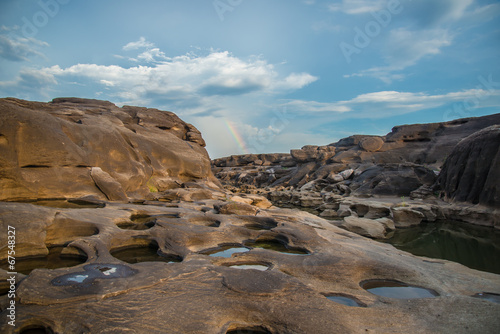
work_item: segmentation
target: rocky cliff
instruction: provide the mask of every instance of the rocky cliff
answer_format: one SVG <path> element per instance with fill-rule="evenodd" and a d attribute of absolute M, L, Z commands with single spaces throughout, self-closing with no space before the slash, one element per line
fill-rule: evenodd
<path fill-rule="evenodd" d="M 460 141 L 448 157 L 438 178 L 438 184 L 439 188 L 443 189 L 447 199 L 460 202 L 467 202 L 500 208 L 500 124 L 488 127 L 469 136 Z"/>
<path fill-rule="evenodd" d="M 0 99 L 0 200 L 28 200 L 58 198 L 75 198 L 91 195 L 101 199 L 122 200 L 129 198 L 143 198 L 149 193 L 175 188 L 188 181 L 214 181 L 210 168 L 210 161 L 200 132 L 193 126 L 184 122 L 173 113 L 154 109 L 126 106 L 119 108 L 110 102 L 75 98 L 58 98 L 49 103 L 30 102 L 11 98 Z"/>

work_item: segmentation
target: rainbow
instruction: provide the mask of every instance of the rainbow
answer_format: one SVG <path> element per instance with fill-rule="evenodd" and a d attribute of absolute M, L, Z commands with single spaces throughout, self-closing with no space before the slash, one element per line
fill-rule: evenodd
<path fill-rule="evenodd" d="M 234 138 L 235 141 L 243 153 L 246 154 L 250 153 L 250 152 L 247 148 L 244 140 L 240 134 L 239 133 L 237 128 L 230 121 L 226 120 L 224 121 L 229 131 Z"/>

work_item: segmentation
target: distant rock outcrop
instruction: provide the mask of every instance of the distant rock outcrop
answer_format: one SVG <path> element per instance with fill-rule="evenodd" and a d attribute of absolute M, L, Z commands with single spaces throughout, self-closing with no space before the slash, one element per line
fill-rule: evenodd
<path fill-rule="evenodd" d="M 383 217 L 392 219 L 397 227 L 415 225 L 423 221 L 430 222 L 440 218 L 457 220 L 479 225 L 500 226 L 500 215 L 489 208 L 470 207 L 466 208 L 450 206 L 438 198 L 439 192 L 444 189 L 446 199 L 465 203 L 470 206 L 480 204 L 500 208 L 500 174 L 499 140 L 500 113 L 482 117 L 462 119 L 443 123 L 406 125 L 394 127 L 391 132 L 385 136 L 354 135 L 325 146 L 314 146 L 308 145 L 285 154 L 247 155 L 217 159 L 213 161 L 213 172 L 227 188 L 233 191 L 266 195 L 274 205 L 288 206 L 293 205 L 313 210 L 323 217 L 338 219 L 361 214 L 348 203 L 352 197 L 362 198 L 388 196 L 393 198 L 393 203 L 385 207 L 389 213 Z M 415 219 L 410 219 L 406 211 L 404 215 L 393 209 L 400 202 L 406 204 L 405 199 L 410 200 L 429 200 L 435 214 L 423 218 L 412 213 Z M 377 225 L 377 230 L 370 230 L 380 236 L 381 227 Z M 343 227 L 354 226 L 353 221 L 345 222 Z M 356 231 L 361 231 L 360 221 L 356 221 Z M 364 236 L 370 233 L 363 229 Z M 432 203 L 439 200 L 439 204 Z"/>
<path fill-rule="evenodd" d="M 464 139 L 459 143 L 448 157 L 445 163 L 438 179 L 438 184 L 443 190 L 446 198 L 453 201 L 474 203 L 499 208 L 500 206 L 500 125 L 494 125 L 473 134 Z"/>
<path fill-rule="evenodd" d="M 161 110 L 127 106 L 120 108 L 109 102 L 75 98 L 58 98 L 49 103 L 31 102 L 10 98 L 0 99 L 0 200 L 24 200 L 77 197 L 92 195 L 102 199 L 123 200 L 128 197 L 143 198 L 149 193 L 179 187 L 184 182 L 196 180 L 215 181 L 210 169 L 210 159 L 204 147 L 205 143 L 199 131 L 193 126 L 184 122 L 173 113 Z"/>

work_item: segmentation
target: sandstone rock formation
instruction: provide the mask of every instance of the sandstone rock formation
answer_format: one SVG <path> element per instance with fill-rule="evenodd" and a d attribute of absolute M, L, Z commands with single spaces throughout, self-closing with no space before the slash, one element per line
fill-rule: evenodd
<path fill-rule="evenodd" d="M 0 200 L 29 200 L 53 198 L 74 198 L 92 195 L 102 199 L 124 200 L 128 197 L 142 198 L 152 191 L 162 191 L 173 187 L 178 188 L 182 183 L 195 180 L 214 181 L 210 169 L 210 161 L 201 135 L 195 127 L 182 121 L 173 113 L 159 110 L 126 106 L 119 108 L 110 102 L 75 98 L 56 98 L 50 103 L 31 102 L 10 98 L 0 99 Z"/>
<path fill-rule="evenodd" d="M 215 161 L 217 174 L 255 194 L 232 193 L 219 188 L 210 170 L 209 159 L 199 132 L 170 112 L 134 107 L 117 107 L 108 102 L 65 98 L 47 104 L 10 99 L 0 101 L 0 231 L 15 230 L 15 264 L 9 269 L 7 237 L 0 239 L 0 333 L 195 333 L 212 334 L 239 333 L 470 333 L 497 333 L 500 329 L 500 276 L 474 270 L 452 262 L 418 257 L 345 230 L 349 229 L 379 239 L 395 227 L 419 220 L 434 221 L 453 214 L 492 225 L 490 212 L 450 205 L 391 197 L 345 196 L 360 191 L 397 193 L 404 185 L 406 194 L 416 186 L 425 195 L 425 186 L 434 181 L 434 173 L 413 159 L 393 162 L 409 152 L 381 158 L 388 138 L 356 135 L 329 147 L 308 146 L 293 154 L 266 154 L 241 156 Z M 257 192 L 267 194 L 270 199 L 315 208 L 339 220 L 329 221 L 301 211 L 276 208 Z M 409 135 L 399 128 L 393 145 L 428 145 L 429 134 Z M 396 288 L 397 294 L 382 296 L 375 290 L 380 287 Z M 381 175 L 400 180 L 394 189 Z M 361 159 L 368 156 L 386 161 L 365 163 Z M 337 161 L 350 158 L 363 162 L 346 164 Z M 255 188 L 274 185 L 267 190 Z"/>
<path fill-rule="evenodd" d="M 196 202 L 149 202 L 142 205 L 103 202 L 101 208 L 69 208 L 43 207 L 26 203 L 4 203 L 0 205 L 1 229 L 5 230 L 7 224 L 15 227 L 17 235 L 17 267 L 38 259 L 43 265 L 26 276 L 20 273 L 16 275 L 16 328 L 8 324 L 6 272 L 0 269 L 0 332 L 5 333 L 27 333 L 31 330 L 45 333 L 235 333 L 253 330 L 258 333 L 436 333 L 444 332 L 465 333 L 495 333 L 500 327 L 500 303 L 494 303 L 500 292 L 499 275 L 472 270 L 452 262 L 420 258 L 338 228 L 323 219 L 300 211 L 279 209 L 239 210 L 250 207 L 247 203 L 240 207 L 217 200 L 204 200 Z M 365 289 L 370 285 L 393 285 L 398 282 L 426 289 L 423 296 L 414 295 L 401 299 L 379 296 Z M 77 263 L 53 269 L 42 268 L 69 258 L 80 259 Z M 214 252 L 239 246 L 233 255 L 218 255 Z M 61 259 L 46 254 L 61 246 Z M 6 260 L 5 248 L 0 248 L 0 260 Z M 336 298 L 349 301 L 351 306 L 339 303 Z"/>
<path fill-rule="evenodd" d="M 259 193 L 266 196 L 276 205 L 287 206 L 292 205 L 316 210 L 321 216 L 338 219 L 352 215 L 362 217 L 350 206 L 354 197 L 392 197 L 392 204 L 384 206 L 389 213 L 383 217 L 392 220 L 397 227 L 411 226 L 423 222 L 434 222 L 437 217 L 469 222 L 477 225 L 500 226 L 500 212 L 473 206 L 481 204 L 499 208 L 499 153 L 498 126 L 487 128 L 493 124 L 500 124 L 500 113 L 484 117 L 463 119 L 444 123 L 407 125 L 395 127 L 387 136 L 374 136 L 354 135 L 325 146 L 305 146 L 299 150 L 291 150 L 291 154 L 266 154 L 271 158 L 266 165 L 251 161 L 256 156 L 248 155 L 217 159 L 213 161 L 214 173 L 228 189 L 237 192 Z M 405 199 L 427 200 L 435 212 L 434 216 L 420 217 L 420 213 L 404 208 L 395 209 L 396 202 L 404 202 Z M 469 202 L 468 206 L 451 206 L 437 198 L 441 189 L 445 189 L 446 199 Z M 446 164 L 437 181 L 437 177 L 445 160 Z M 347 228 L 350 224 L 344 220 L 341 225 Z M 385 205 L 383 198 L 378 205 Z M 378 228 L 378 223 L 374 222 L 374 228 Z"/>

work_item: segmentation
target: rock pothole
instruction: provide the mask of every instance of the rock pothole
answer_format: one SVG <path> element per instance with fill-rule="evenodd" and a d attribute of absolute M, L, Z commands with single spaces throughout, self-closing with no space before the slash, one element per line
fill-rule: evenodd
<path fill-rule="evenodd" d="M 44 256 L 31 257 L 17 258 L 15 266 L 16 272 L 28 275 L 30 274 L 32 270 L 40 268 L 53 269 L 63 268 L 76 266 L 85 263 L 88 258 L 87 254 L 75 247 L 50 247 L 48 255 Z M 0 264 L 0 268 L 9 271 L 7 262 L 4 261 Z"/>
<path fill-rule="evenodd" d="M 175 255 L 162 253 L 156 241 L 151 241 L 148 245 L 136 245 L 124 248 L 117 249 L 110 252 L 112 256 L 119 260 L 123 261 L 127 263 L 132 264 L 143 262 L 165 262 L 169 263 L 176 262 L 182 262 L 182 257 Z"/>
<path fill-rule="evenodd" d="M 398 299 L 408 299 L 431 298 L 439 296 L 437 292 L 431 289 L 415 286 L 409 285 L 405 283 L 400 282 L 391 280 L 378 280 L 370 280 L 362 282 L 360 285 L 362 288 L 375 295 L 389 298 Z"/>

